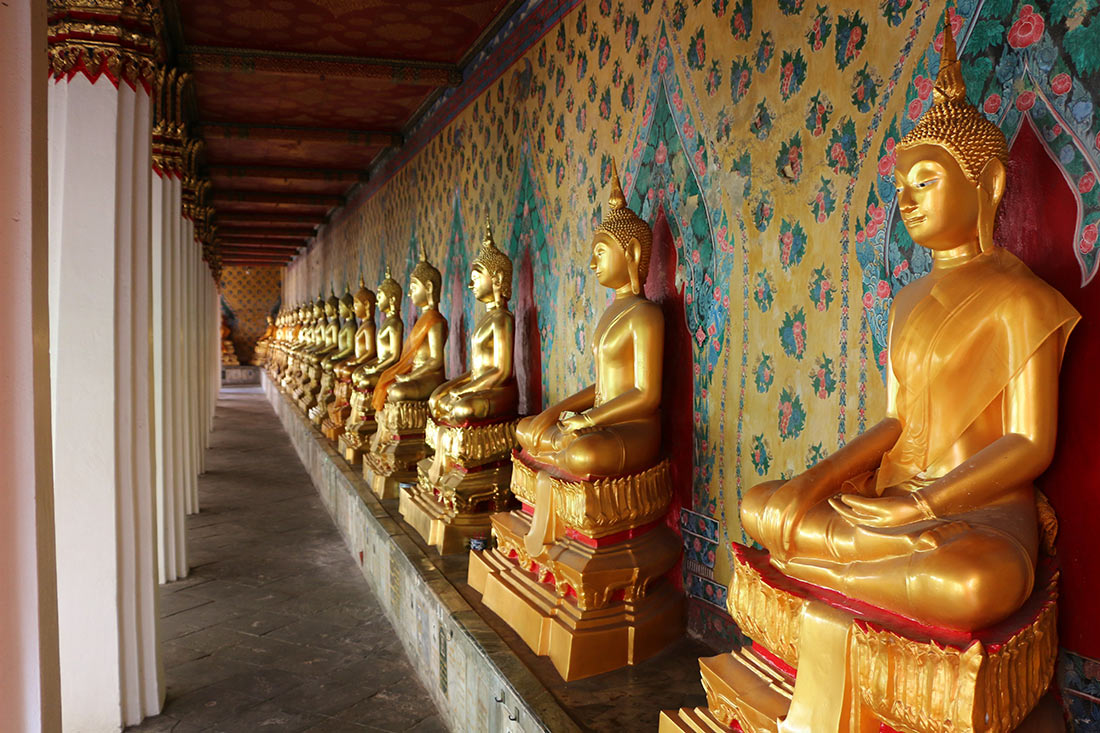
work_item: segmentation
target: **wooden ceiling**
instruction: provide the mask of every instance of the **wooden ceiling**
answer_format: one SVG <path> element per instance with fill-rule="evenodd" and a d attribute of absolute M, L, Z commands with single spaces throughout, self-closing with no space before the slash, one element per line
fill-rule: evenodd
<path fill-rule="evenodd" d="M 283 265 L 290 261 L 335 207 L 341 206 L 355 187 L 369 179 L 371 167 L 383 153 L 402 146 L 406 133 L 444 90 L 461 83 L 465 65 L 516 10 L 523 0 L 170 0 L 163 9 L 178 67 L 194 75 L 190 125 L 205 142 L 202 170 L 212 183 L 217 245 L 224 265 Z"/>

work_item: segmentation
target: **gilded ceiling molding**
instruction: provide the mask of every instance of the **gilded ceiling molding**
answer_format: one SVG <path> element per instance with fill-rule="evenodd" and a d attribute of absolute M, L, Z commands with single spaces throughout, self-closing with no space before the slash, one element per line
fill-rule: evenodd
<path fill-rule="evenodd" d="M 134 88 L 139 84 L 151 94 L 157 75 L 157 63 L 164 51 L 160 41 L 162 25 L 159 0 L 47 0 L 48 18 L 48 52 L 51 74 L 56 79 L 71 79 L 76 73 L 84 73 L 93 83 L 102 75 L 106 75 L 116 87 L 121 80 Z"/>

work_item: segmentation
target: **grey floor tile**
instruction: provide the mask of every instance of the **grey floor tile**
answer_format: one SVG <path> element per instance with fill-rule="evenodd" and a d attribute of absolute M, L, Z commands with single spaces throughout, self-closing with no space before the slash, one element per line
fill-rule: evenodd
<path fill-rule="evenodd" d="M 126 730 L 130 733 L 195 733 L 199 731 L 351 733 L 394 730 L 444 731 L 431 700 L 419 683 L 381 608 L 319 500 L 288 439 L 259 390 L 222 393 L 205 474 L 199 480 L 201 512 L 188 517 L 190 575 L 161 587 L 160 608 L 167 695 L 164 713 Z"/>

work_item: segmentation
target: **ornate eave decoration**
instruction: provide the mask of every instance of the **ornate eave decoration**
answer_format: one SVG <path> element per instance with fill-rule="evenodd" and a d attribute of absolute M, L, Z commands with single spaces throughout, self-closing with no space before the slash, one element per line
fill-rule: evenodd
<path fill-rule="evenodd" d="M 191 74 L 169 67 L 161 66 L 157 72 L 156 92 L 153 97 L 154 109 L 154 123 L 152 131 L 152 149 L 153 167 L 157 174 L 184 177 L 184 147 L 187 140 L 187 127 L 183 113 L 183 97 L 187 86 L 192 80 Z"/>
<path fill-rule="evenodd" d="M 51 74 L 54 78 L 71 78 L 77 73 L 84 73 L 93 83 L 104 73 L 116 86 L 121 81 L 133 87 L 139 84 L 150 93 L 157 77 L 157 63 L 163 51 L 160 41 L 161 19 L 159 0 L 48 0 L 48 51 Z"/>

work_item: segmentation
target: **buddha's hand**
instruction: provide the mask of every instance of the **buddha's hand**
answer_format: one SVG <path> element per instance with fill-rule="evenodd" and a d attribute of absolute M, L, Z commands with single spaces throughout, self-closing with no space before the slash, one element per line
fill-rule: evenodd
<path fill-rule="evenodd" d="M 828 473 L 815 466 L 787 481 L 775 489 L 765 504 L 759 521 L 760 541 L 773 555 L 785 560 L 793 545 L 794 540 L 800 529 L 802 521 L 809 509 L 820 501 L 832 482 Z"/>
<path fill-rule="evenodd" d="M 916 492 L 910 492 L 899 496 L 866 497 L 855 494 L 846 493 L 832 497 L 829 502 L 833 509 L 851 524 L 883 528 L 909 525 L 919 521 L 932 518 L 930 511 L 922 504 Z"/>
<path fill-rule="evenodd" d="M 573 434 L 585 428 L 592 427 L 592 421 L 586 414 L 583 413 L 571 416 L 559 422 L 560 430 L 563 434 Z"/>
<path fill-rule="evenodd" d="M 529 431 L 532 446 L 538 446 L 541 442 L 546 432 L 558 423 L 559 411 L 552 407 L 534 417 L 531 421 Z"/>

